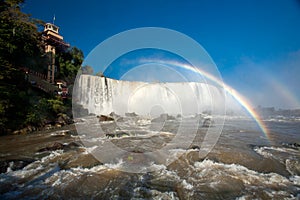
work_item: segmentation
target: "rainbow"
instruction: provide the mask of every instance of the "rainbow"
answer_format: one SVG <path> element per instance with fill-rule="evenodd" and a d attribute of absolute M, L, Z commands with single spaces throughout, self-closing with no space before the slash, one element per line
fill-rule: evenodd
<path fill-rule="evenodd" d="M 240 105 L 244 107 L 251 116 L 256 122 L 268 140 L 271 141 L 271 136 L 264 122 L 261 118 L 260 116 L 253 107 L 251 103 L 244 97 L 231 87 L 227 85 L 221 80 L 209 73 L 205 72 L 205 71 L 191 65 L 171 60 L 152 60 L 154 59 L 149 60 L 143 59 L 142 62 L 150 62 L 168 65 L 183 68 L 192 71 L 205 77 L 211 81 L 224 88 L 224 90 L 234 98 Z"/>

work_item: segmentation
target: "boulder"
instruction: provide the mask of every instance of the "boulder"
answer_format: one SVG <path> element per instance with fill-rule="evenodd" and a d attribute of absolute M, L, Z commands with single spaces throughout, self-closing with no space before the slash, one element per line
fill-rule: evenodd
<path fill-rule="evenodd" d="M 125 113 L 125 116 L 128 117 L 137 117 L 138 115 L 134 112 L 130 113 Z"/>
<path fill-rule="evenodd" d="M 69 150 L 80 147 L 82 145 L 79 145 L 79 144 L 75 142 L 70 142 L 72 143 L 66 144 L 67 145 L 57 142 L 54 143 L 43 148 L 37 151 L 40 152 L 49 151 L 64 150 Z"/>
<path fill-rule="evenodd" d="M 119 132 L 111 133 L 106 133 L 106 137 L 109 138 L 113 138 L 118 137 L 119 138 L 125 136 L 130 136 L 130 134 L 123 131 L 117 131 Z"/>
<path fill-rule="evenodd" d="M 209 118 L 205 118 L 207 119 L 204 119 L 202 126 L 202 127 L 206 127 L 207 128 L 211 126 L 212 124 L 212 120 Z"/>
<path fill-rule="evenodd" d="M 62 150 L 64 147 L 64 145 L 58 142 L 56 142 L 43 148 L 38 151 L 39 152 L 49 151 Z"/>
<path fill-rule="evenodd" d="M 189 148 L 195 150 L 200 150 L 200 147 L 197 145 L 193 145 Z"/>
<path fill-rule="evenodd" d="M 70 142 L 69 144 L 65 145 L 64 144 L 64 149 L 72 149 L 80 147 L 81 145 L 75 142 Z"/>
<path fill-rule="evenodd" d="M 119 115 L 118 115 L 114 112 L 112 112 L 108 115 L 114 118 L 119 118 L 121 116 Z"/>
<path fill-rule="evenodd" d="M 10 170 L 14 170 L 13 171 L 22 169 L 29 164 L 35 161 L 34 159 L 25 158 L 23 159 L 16 159 L 0 161 L 0 173 L 6 173 L 10 167 Z"/>
<path fill-rule="evenodd" d="M 100 122 L 107 121 L 114 121 L 114 118 L 113 118 L 109 116 L 103 115 L 98 116 L 96 117 L 98 118 Z"/>

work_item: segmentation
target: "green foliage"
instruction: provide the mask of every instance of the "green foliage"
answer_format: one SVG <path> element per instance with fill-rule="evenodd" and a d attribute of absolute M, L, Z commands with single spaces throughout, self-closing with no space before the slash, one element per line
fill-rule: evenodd
<path fill-rule="evenodd" d="M 0 134 L 19 129 L 29 124 L 40 126 L 49 121 L 54 121 L 60 113 L 69 112 L 70 108 L 70 104 L 64 104 L 63 100 L 55 98 L 50 95 L 46 96 L 40 91 L 35 91 L 31 87 L 22 68 L 24 67 L 41 72 L 47 69 L 47 56 L 44 52 L 44 46 L 42 38 L 42 34 L 38 31 L 39 27 L 44 24 L 41 20 L 31 18 L 30 15 L 23 13 L 20 8 L 24 0 L 1 0 L 0 5 L 0 94 Z M 73 47 L 64 52 L 59 52 L 56 56 L 56 64 L 58 67 L 58 78 L 64 79 L 68 84 L 73 83 L 77 73 L 80 68 L 83 61 L 83 55 L 82 51 L 75 47 Z"/>
<path fill-rule="evenodd" d="M 60 113 L 65 112 L 66 108 L 65 108 L 63 103 L 61 99 L 49 99 L 48 102 L 50 107 L 50 111 L 56 114 Z"/>
<path fill-rule="evenodd" d="M 95 74 L 97 76 L 104 77 L 104 74 L 100 71 Z"/>
<path fill-rule="evenodd" d="M 37 30 L 39 22 L 37 20 L 31 19 L 29 15 L 23 13 L 20 9 L 20 4 L 24 2 L 21 0 L 2 0 L 0 3 L 0 56 L 0 97 L 1 95 L 0 104 L 0 133 L 6 132 L 8 130 L 14 130 L 22 125 L 29 108 L 29 97 L 27 94 L 28 85 L 24 74 L 20 69 L 21 66 L 35 66 L 42 58 L 42 43 L 39 32 Z"/>
<path fill-rule="evenodd" d="M 67 83 L 72 84 L 74 81 L 78 71 L 80 68 L 83 61 L 83 55 L 82 51 L 75 47 L 72 47 L 66 51 L 59 54 L 56 60 L 58 60 L 56 62 L 58 66 L 58 78 L 64 79 Z"/>
<path fill-rule="evenodd" d="M 25 123 L 23 124 L 28 124 L 40 126 L 47 121 L 54 121 L 57 116 L 66 111 L 66 107 L 63 102 L 62 99 L 58 98 L 50 99 L 45 98 L 41 98 L 35 106 L 33 106 L 26 116 Z"/>
<path fill-rule="evenodd" d="M 94 74 L 94 71 L 92 67 L 90 66 L 83 66 L 81 69 L 82 74 L 86 74 L 90 75 Z"/>
<path fill-rule="evenodd" d="M 0 52 L 1 60 L 4 60 L 12 64 L 14 67 L 19 66 L 26 66 L 37 67 L 43 59 L 43 47 L 41 37 L 41 35 L 38 31 L 38 26 L 42 25 L 42 22 L 38 20 L 30 18 L 28 14 L 23 13 L 20 9 L 20 4 L 24 2 L 21 0 L 6 0 L 0 2 L 0 36 L 1 34 L 0 43 Z"/>

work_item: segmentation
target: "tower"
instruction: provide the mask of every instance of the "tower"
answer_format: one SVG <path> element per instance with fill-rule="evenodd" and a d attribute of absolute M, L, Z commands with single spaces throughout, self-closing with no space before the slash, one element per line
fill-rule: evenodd
<path fill-rule="evenodd" d="M 64 42 L 63 39 L 63 35 L 62 37 L 59 33 L 59 27 L 55 25 L 50 23 L 46 23 L 44 27 L 44 30 L 42 34 L 43 35 L 43 39 L 45 43 L 45 52 L 48 53 L 49 57 L 48 69 L 47 74 L 47 81 L 53 84 L 55 83 L 55 71 L 56 73 L 55 57 L 56 53 L 64 50 L 70 46 L 69 44 Z"/>

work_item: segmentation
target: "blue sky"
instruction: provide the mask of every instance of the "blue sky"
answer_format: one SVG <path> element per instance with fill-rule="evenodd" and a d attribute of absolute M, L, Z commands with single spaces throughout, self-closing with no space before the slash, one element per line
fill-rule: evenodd
<path fill-rule="evenodd" d="M 226 84 L 230 85 L 250 100 L 254 105 L 271 106 L 286 108 L 300 108 L 300 16 L 300 0 L 229 0 L 225 1 L 217 0 L 196 1 L 156 0 L 118 0 L 105 1 L 89 0 L 84 1 L 58 0 L 45 1 L 37 0 L 28 0 L 23 6 L 23 11 L 31 13 L 33 17 L 41 19 L 47 22 L 52 22 L 54 13 L 56 17 L 55 24 L 61 27 L 60 31 L 67 42 L 83 50 L 84 54 L 88 55 L 91 50 L 104 40 L 118 33 L 129 29 L 143 27 L 162 27 L 172 29 L 183 33 L 194 39 L 204 47 L 216 64 Z"/>

